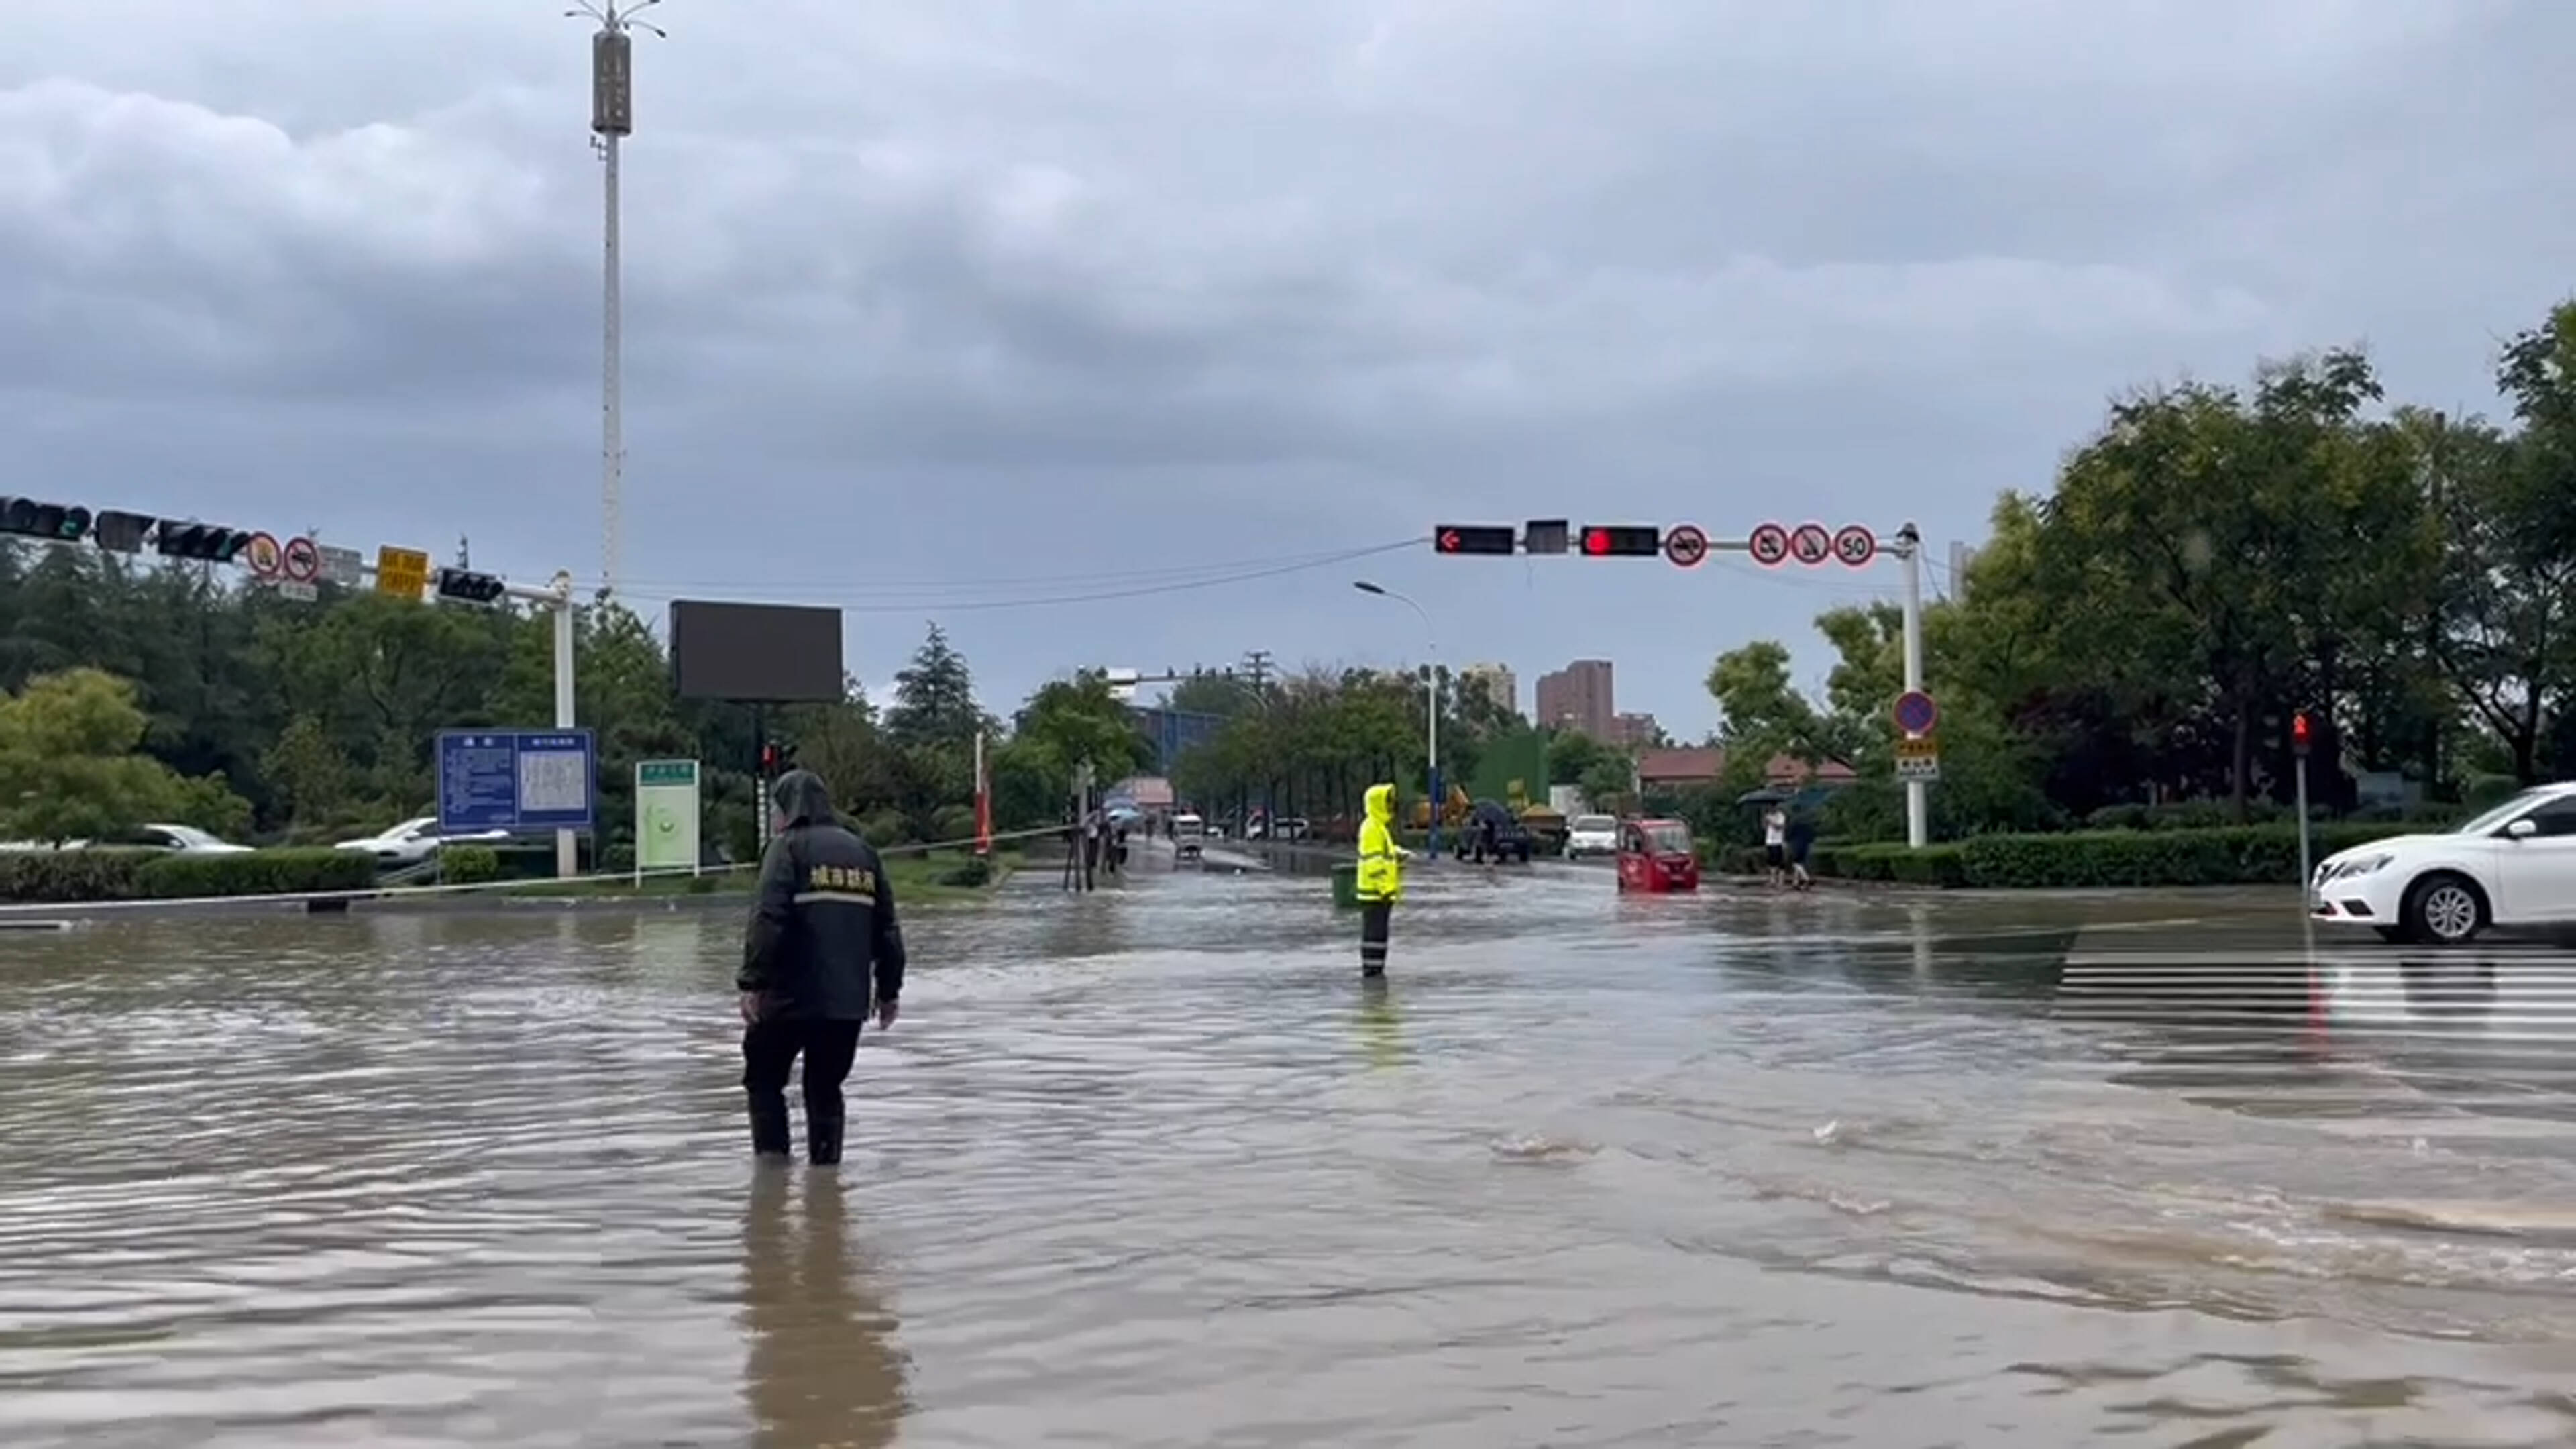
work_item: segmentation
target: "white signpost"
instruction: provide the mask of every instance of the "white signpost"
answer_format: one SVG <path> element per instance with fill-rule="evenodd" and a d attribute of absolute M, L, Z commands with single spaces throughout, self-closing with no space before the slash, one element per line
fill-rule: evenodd
<path fill-rule="evenodd" d="M 636 815 L 634 857 L 637 880 L 647 871 L 674 871 L 685 868 L 695 875 L 700 871 L 700 764 L 694 760 L 638 761 L 635 786 Z"/>

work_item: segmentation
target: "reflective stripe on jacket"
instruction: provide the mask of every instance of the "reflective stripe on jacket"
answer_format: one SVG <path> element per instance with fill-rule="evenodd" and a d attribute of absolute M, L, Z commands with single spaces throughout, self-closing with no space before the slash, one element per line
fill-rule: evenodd
<path fill-rule="evenodd" d="M 1358 897 L 1365 902 L 1394 902 L 1402 895 L 1402 863 L 1392 829 L 1394 785 L 1388 784 L 1371 785 L 1365 796 L 1365 816 L 1358 838 L 1359 859 L 1356 884 Z"/>

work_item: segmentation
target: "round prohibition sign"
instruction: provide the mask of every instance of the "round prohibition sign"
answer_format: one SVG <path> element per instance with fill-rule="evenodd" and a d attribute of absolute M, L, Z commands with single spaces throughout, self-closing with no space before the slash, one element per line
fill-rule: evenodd
<path fill-rule="evenodd" d="M 1766 522 L 1753 529 L 1747 540 L 1747 551 L 1754 561 L 1766 567 L 1777 566 L 1787 559 L 1790 548 L 1790 537 L 1788 531 L 1778 523 Z"/>
<path fill-rule="evenodd" d="M 1896 701 L 1893 712 L 1895 722 L 1901 731 L 1910 736 L 1919 737 L 1930 735 L 1937 726 L 1939 715 L 1936 703 L 1928 693 L 1921 690 L 1910 690 L 1901 694 Z"/>
<path fill-rule="evenodd" d="M 254 533 L 245 544 L 242 556 L 244 561 L 255 576 L 262 579 L 275 577 L 282 569 L 282 553 L 279 542 L 273 535 L 263 531 Z"/>
<path fill-rule="evenodd" d="M 1873 561 L 1877 552 L 1877 542 L 1871 531 L 1865 526 L 1855 524 L 1844 527 L 1833 536 L 1832 549 L 1835 556 L 1845 565 L 1855 568 L 1863 567 Z"/>
<path fill-rule="evenodd" d="M 1676 526 L 1665 535 L 1664 554 L 1673 565 L 1685 568 L 1696 567 L 1705 560 L 1709 547 L 1709 541 L 1704 531 L 1694 525 L 1682 524 Z"/>
<path fill-rule="evenodd" d="M 321 562 L 318 547 L 310 537 L 300 535 L 286 541 L 283 546 L 281 564 L 284 575 L 292 582 L 311 583 L 317 579 L 321 568 Z"/>
<path fill-rule="evenodd" d="M 1811 522 L 1799 526 L 1790 537 L 1791 552 L 1800 563 L 1813 566 L 1825 562 L 1832 554 L 1832 535 L 1820 524 Z"/>

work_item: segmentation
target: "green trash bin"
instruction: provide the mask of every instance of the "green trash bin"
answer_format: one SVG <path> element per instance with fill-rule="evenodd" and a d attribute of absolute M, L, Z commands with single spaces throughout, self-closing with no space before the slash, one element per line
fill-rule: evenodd
<path fill-rule="evenodd" d="M 1358 893 L 1358 866 L 1356 862 L 1334 864 L 1331 873 L 1331 883 L 1334 905 L 1340 909 L 1357 909 L 1360 903 Z"/>

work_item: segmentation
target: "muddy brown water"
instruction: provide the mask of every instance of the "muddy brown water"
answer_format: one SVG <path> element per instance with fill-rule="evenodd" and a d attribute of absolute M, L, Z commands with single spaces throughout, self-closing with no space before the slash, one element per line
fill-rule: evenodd
<path fill-rule="evenodd" d="M 2576 980 L 2562 954 L 2504 948 L 2427 957 L 2340 947 L 2312 972 L 2273 900 L 2241 898 L 1618 897 L 1592 868 L 1417 870 L 1388 985 L 1366 990 L 1319 878 L 1148 861 L 1118 890 L 1070 900 L 1033 872 L 990 907 L 919 916 L 905 1018 L 861 1053 L 849 1161 L 837 1175 L 757 1175 L 745 1158 L 727 980 L 739 926 L 729 910 L 160 919 L 0 936 L 0 1445 L 41 1446 L 586 1445 L 1248 1446 L 2570 1444 L 2576 1436 Z"/>

